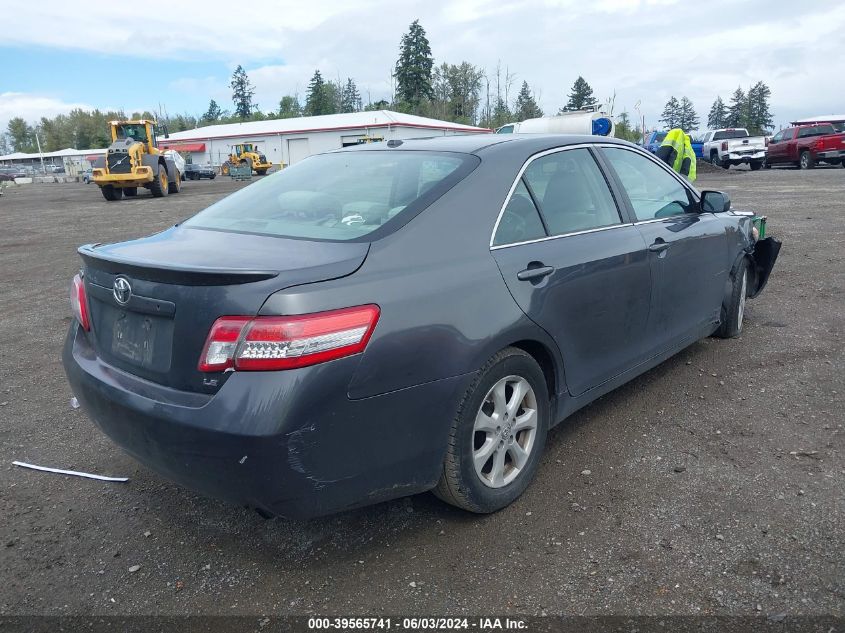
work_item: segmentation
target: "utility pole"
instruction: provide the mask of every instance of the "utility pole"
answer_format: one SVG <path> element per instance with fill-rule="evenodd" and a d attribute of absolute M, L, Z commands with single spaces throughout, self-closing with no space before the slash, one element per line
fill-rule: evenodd
<path fill-rule="evenodd" d="M 34 132 L 37 144 L 40 159 L 42 174 L 46 173 L 44 165 L 44 161 L 38 133 L 38 129 L 37 126 L 34 130 Z"/>

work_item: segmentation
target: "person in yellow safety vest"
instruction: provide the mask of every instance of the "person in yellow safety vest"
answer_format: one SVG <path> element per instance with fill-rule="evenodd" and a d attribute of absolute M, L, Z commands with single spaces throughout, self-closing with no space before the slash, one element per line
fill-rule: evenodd
<path fill-rule="evenodd" d="M 686 177 L 692 182 L 696 179 L 696 157 L 693 151 L 689 135 L 685 134 L 680 128 L 676 128 L 669 131 L 658 149 L 656 155 L 678 173 Z"/>

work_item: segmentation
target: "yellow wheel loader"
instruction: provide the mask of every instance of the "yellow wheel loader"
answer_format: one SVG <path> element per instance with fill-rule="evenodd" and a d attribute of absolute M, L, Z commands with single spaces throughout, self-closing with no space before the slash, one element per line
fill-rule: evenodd
<path fill-rule="evenodd" d="M 265 155 L 259 152 L 257 147 L 250 143 L 233 145 L 231 153 L 226 162 L 225 161 L 221 168 L 222 175 L 228 175 L 231 166 L 242 166 L 247 163 L 257 175 L 265 175 L 272 166 L 272 163 L 268 162 Z"/>
<path fill-rule="evenodd" d="M 149 189 L 154 197 L 159 197 L 180 192 L 184 167 L 184 160 L 174 152 L 160 150 L 157 146 L 155 131 L 156 122 L 148 120 L 109 121 L 112 142 L 107 151 L 106 155 L 97 159 L 92 168 L 91 180 L 99 186 L 105 199 L 110 202 L 120 200 L 124 195 L 128 197 L 136 196 L 139 187 Z"/>

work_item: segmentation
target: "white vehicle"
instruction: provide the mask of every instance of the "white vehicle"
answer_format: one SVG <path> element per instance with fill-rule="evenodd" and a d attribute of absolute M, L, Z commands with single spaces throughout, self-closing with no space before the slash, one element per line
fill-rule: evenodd
<path fill-rule="evenodd" d="M 497 129 L 496 134 L 521 133 L 550 134 L 577 134 L 607 136 L 614 136 L 615 126 L 612 117 L 603 112 L 591 111 L 577 111 L 560 114 L 556 116 L 527 119 L 521 122 L 507 124 Z"/>
<path fill-rule="evenodd" d="M 727 169 L 732 165 L 749 164 L 752 170 L 759 170 L 765 163 L 767 149 L 766 138 L 762 136 L 750 136 L 746 128 L 726 128 L 715 130 L 707 130 L 702 137 L 702 157 L 715 165 Z"/>

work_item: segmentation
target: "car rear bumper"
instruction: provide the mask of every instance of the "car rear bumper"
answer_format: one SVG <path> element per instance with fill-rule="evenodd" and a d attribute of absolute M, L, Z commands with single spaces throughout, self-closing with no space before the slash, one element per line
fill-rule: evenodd
<path fill-rule="evenodd" d="M 749 163 L 755 161 L 763 161 L 766 157 L 766 150 L 761 150 L 750 154 L 742 154 L 734 152 L 729 152 L 723 160 L 727 160 L 733 163 Z"/>
<path fill-rule="evenodd" d="M 817 159 L 821 160 L 840 159 L 845 158 L 845 150 L 830 150 L 826 151 L 821 151 L 817 153 Z"/>
<path fill-rule="evenodd" d="M 359 359 L 355 357 L 286 372 L 234 372 L 214 396 L 172 390 L 111 367 L 97 357 L 84 332 L 74 322 L 66 340 L 62 359 L 68 379 L 84 411 L 104 433 L 136 459 L 165 477 L 200 493 L 289 518 L 307 518 L 429 490 L 436 484 L 441 469 L 455 407 L 471 376 L 454 377 L 361 400 L 349 400 L 346 390 Z"/>

